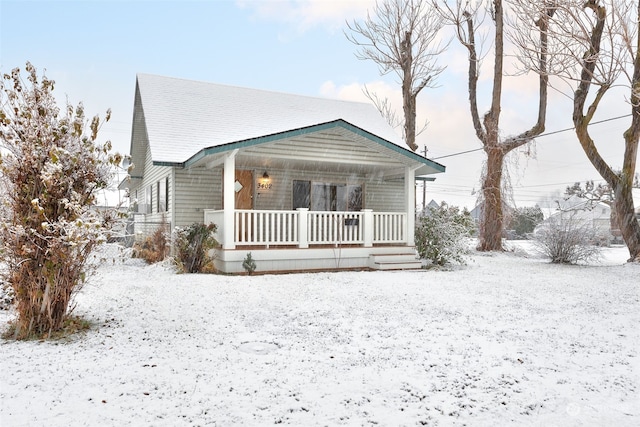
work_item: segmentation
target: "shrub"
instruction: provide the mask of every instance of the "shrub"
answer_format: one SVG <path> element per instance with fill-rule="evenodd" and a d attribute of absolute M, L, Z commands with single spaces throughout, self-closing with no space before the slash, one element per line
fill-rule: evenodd
<path fill-rule="evenodd" d="M 255 271 L 257 266 L 256 265 L 255 261 L 252 257 L 252 255 L 250 251 L 246 256 L 243 262 L 242 266 L 245 270 L 250 275 Z"/>
<path fill-rule="evenodd" d="M 588 261 L 597 260 L 601 254 L 601 249 L 593 244 L 599 241 L 599 234 L 596 229 L 587 222 L 574 219 L 572 216 L 566 217 L 559 216 L 550 218 L 537 229 L 534 235 L 534 240 L 536 244 L 538 251 L 550 258 L 552 263 L 562 263 L 575 264 L 581 261 L 587 262 Z"/>
<path fill-rule="evenodd" d="M 208 254 L 210 250 L 217 246 L 218 243 L 213 236 L 217 229 L 216 224 L 211 224 L 207 225 L 199 223 L 195 223 L 183 229 L 176 228 L 174 241 L 176 253 L 176 263 L 181 271 L 189 273 L 214 272 L 213 259 Z"/>
<path fill-rule="evenodd" d="M 94 248 L 105 240 L 105 230 L 113 219 L 112 215 L 100 215 L 94 207 L 97 192 L 107 187 L 122 156 L 110 153 L 112 144 L 96 142 L 101 120 L 96 116 L 88 123 L 82 104 L 74 107 L 68 103 L 61 115 L 53 94 L 54 82 L 43 76 L 40 80 L 34 67 L 26 63 L 27 83 L 22 80 L 20 69 L 13 69 L 11 73 L 3 75 L 0 81 L 0 166 L 3 194 L 0 225 L 1 257 L 6 266 L 5 278 L 15 292 L 17 316 L 14 328 L 16 338 L 27 338 L 33 336 L 50 336 L 64 326 L 72 296 L 84 281 L 90 266 L 87 262 Z M 109 120 L 109 110 L 105 120 Z"/>
<path fill-rule="evenodd" d="M 433 264 L 441 266 L 454 262 L 465 264 L 463 256 L 468 250 L 466 238 L 471 236 L 474 228 L 473 220 L 467 210 L 460 211 L 458 207 L 449 206 L 444 202 L 437 208 L 430 208 L 418 221 L 415 236 L 418 253 L 422 259 L 430 260 Z"/>
<path fill-rule="evenodd" d="M 133 257 L 144 259 L 147 263 L 151 264 L 162 261 L 166 258 L 169 253 L 170 247 L 167 239 L 166 224 L 164 222 L 155 230 L 151 236 L 146 237 L 143 242 L 134 244 L 133 251 Z"/>
<path fill-rule="evenodd" d="M 544 218 L 542 211 L 538 205 L 534 207 L 525 207 L 516 209 L 512 215 L 508 228 L 514 232 L 516 239 L 524 239 L 533 232 L 535 228 Z"/>

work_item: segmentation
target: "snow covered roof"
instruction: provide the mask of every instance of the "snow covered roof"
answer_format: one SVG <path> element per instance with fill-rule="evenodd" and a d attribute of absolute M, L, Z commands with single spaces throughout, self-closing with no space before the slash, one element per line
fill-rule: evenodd
<path fill-rule="evenodd" d="M 405 148 L 402 138 L 386 122 L 372 105 L 364 103 L 312 97 L 223 85 L 147 74 L 137 74 L 136 112 L 142 111 L 153 164 L 183 165 L 213 151 L 217 152 L 240 143 L 247 146 L 247 141 L 264 141 L 264 138 L 294 131 L 299 131 L 329 124 L 362 130 L 365 135 L 407 156 L 444 171 L 443 166 L 422 157 Z"/>

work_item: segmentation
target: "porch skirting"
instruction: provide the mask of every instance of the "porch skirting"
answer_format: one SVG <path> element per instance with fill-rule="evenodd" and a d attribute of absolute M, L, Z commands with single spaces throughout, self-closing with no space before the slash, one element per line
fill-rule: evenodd
<path fill-rule="evenodd" d="M 256 264 L 256 273 L 275 272 L 351 270 L 362 269 L 413 269 L 420 268 L 421 262 L 416 259 L 415 248 L 406 246 L 381 246 L 379 247 L 329 247 L 301 249 L 297 248 L 284 248 L 254 249 L 240 248 L 232 250 L 215 249 L 215 265 L 218 271 L 225 273 L 245 273 L 245 269 L 241 266 L 249 251 Z"/>

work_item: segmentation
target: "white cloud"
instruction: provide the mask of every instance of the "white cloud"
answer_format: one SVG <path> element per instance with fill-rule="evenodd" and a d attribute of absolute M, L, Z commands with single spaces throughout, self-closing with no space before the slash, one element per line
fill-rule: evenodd
<path fill-rule="evenodd" d="M 425 90 L 418 96 L 417 109 L 417 123 L 420 128 L 428 119 L 429 125 L 424 133 L 418 136 L 418 143 L 422 145 L 427 144 L 431 150 L 431 144 L 437 144 L 440 155 L 462 147 L 468 147 L 469 139 L 474 137 L 467 104 L 460 100 L 466 100 L 466 94 L 449 88 L 451 90 Z M 344 85 L 337 85 L 332 81 L 325 82 L 319 89 L 320 96 L 344 100 L 363 102 L 371 102 L 363 92 L 364 87 L 382 99 L 388 99 L 395 110 L 402 116 L 402 95 L 400 87 L 380 80 L 364 83 L 352 83 Z"/>
<path fill-rule="evenodd" d="M 342 28 L 346 20 L 357 19 L 365 16 L 367 10 L 375 4 L 375 0 L 260 0 L 237 0 L 237 6 L 254 11 L 254 17 L 263 20 L 269 20 L 291 24 L 300 32 L 304 32 L 316 26 L 323 26 L 332 31 L 336 31 Z"/>
<path fill-rule="evenodd" d="M 354 83 L 338 86 L 332 81 L 328 81 L 322 84 L 319 91 L 321 96 L 332 98 L 351 101 L 366 102 L 371 102 L 364 92 L 365 85 L 370 92 L 377 94 L 380 98 L 388 98 L 395 107 L 402 109 L 402 97 L 400 89 L 391 86 L 387 83 L 379 80 L 364 84 Z"/>

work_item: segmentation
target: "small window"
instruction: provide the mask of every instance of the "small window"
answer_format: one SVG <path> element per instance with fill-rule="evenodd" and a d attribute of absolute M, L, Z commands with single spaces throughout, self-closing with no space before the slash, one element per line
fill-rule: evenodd
<path fill-rule="evenodd" d="M 151 199 L 151 192 L 152 186 L 148 186 L 141 189 L 136 189 L 137 212 L 146 214 L 151 213 L 151 209 L 152 207 L 150 203 Z"/>
<path fill-rule="evenodd" d="M 168 212 L 168 178 L 163 179 L 157 182 L 157 212 Z"/>

